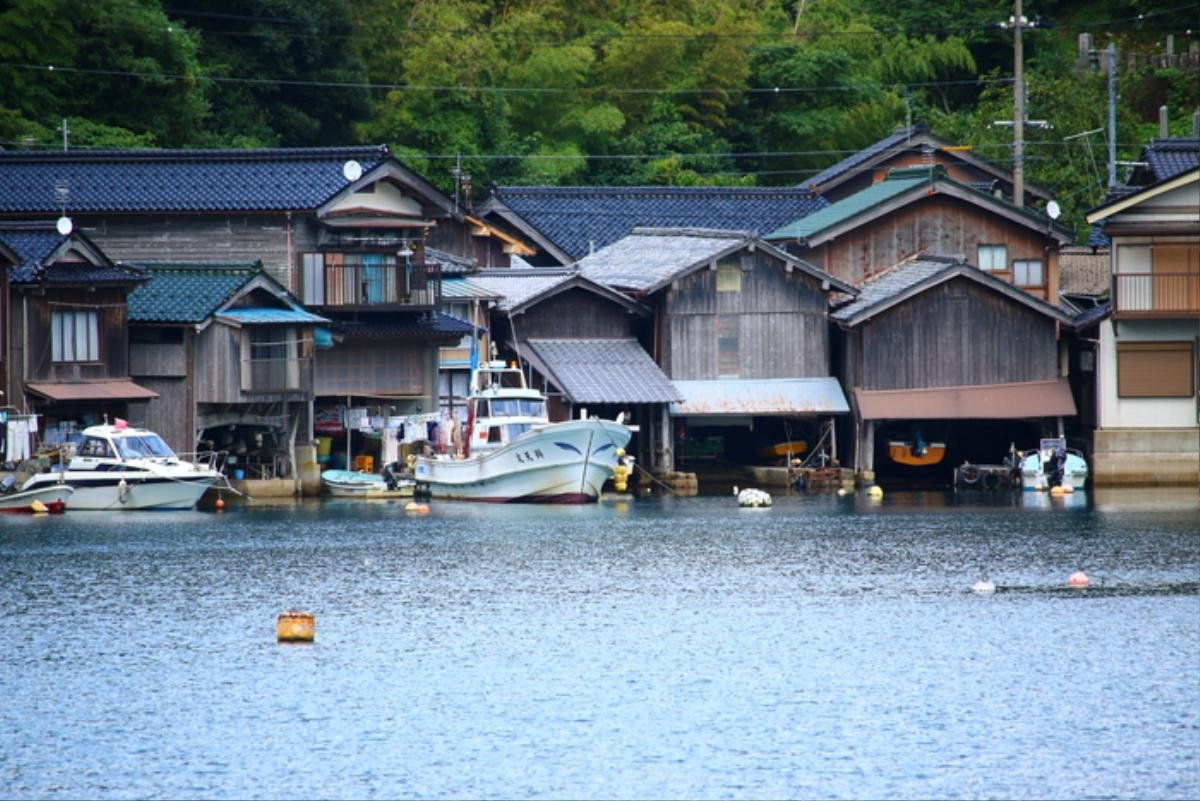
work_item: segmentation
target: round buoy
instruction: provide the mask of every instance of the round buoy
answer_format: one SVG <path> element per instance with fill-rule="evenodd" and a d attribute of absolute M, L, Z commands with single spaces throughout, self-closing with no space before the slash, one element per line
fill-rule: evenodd
<path fill-rule="evenodd" d="M 990 594 L 995 592 L 996 588 L 993 582 L 986 580 L 982 580 L 975 583 L 971 588 L 974 593 L 981 594 Z"/>
<path fill-rule="evenodd" d="M 429 505 L 422 503 L 417 505 L 417 509 L 416 510 L 418 514 L 428 514 L 430 510 Z"/>
<path fill-rule="evenodd" d="M 48 513 L 49 509 L 44 503 L 37 499 L 35 499 L 30 503 L 29 510 L 35 514 L 44 514 Z"/>
<path fill-rule="evenodd" d="M 851 493 L 843 487 L 837 490 L 837 495 L 843 497 Z"/>
<path fill-rule="evenodd" d="M 1085 587 L 1089 585 L 1090 581 L 1089 577 L 1082 571 L 1077 571 L 1068 578 L 1067 584 L 1072 587 Z"/>
<path fill-rule="evenodd" d="M 1060 496 L 1066 493 L 1065 488 L 1061 485 L 1056 485 L 1050 489 L 1050 496 Z"/>
<path fill-rule="evenodd" d="M 419 506 L 415 501 L 409 501 L 405 506 L 405 512 L 413 513 L 417 511 Z"/>
<path fill-rule="evenodd" d="M 874 484 L 869 487 L 867 491 L 869 496 L 873 498 L 883 498 L 884 492 L 880 486 Z"/>
<path fill-rule="evenodd" d="M 223 499 L 219 498 L 215 500 L 215 508 L 218 510 L 223 510 L 225 503 Z"/>
<path fill-rule="evenodd" d="M 293 609 L 280 613 L 277 618 L 277 641 L 282 642 L 313 642 L 315 635 L 315 617 L 313 613 Z"/>

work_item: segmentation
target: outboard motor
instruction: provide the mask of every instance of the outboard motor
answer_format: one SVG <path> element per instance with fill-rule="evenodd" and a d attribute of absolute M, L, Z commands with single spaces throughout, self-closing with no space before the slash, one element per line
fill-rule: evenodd
<path fill-rule="evenodd" d="M 397 488 L 398 482 L 397 472 L 399 471 L 399 466 L 398 462 L 392 462 L 385 465 L 381 472 L 381 476 L 388 490 L 393 490 Z"/>

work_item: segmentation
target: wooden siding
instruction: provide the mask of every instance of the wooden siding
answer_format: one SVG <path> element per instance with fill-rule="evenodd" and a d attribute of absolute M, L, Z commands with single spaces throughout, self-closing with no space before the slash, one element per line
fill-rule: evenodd
<path fill-rule="evenodd" d="M 515 318 L 515 326 L 521 340 L 543 338 L 616 338 L 633 336 L 637 317 L 615 302 L 583 289 L 572 289 L 554 296 L 544 303 L 537 304 Z"/>
<path fill-rule="evenodd" d="M 130 344 L 130 375 L 134 377 L 187 377 L 187 347 L 185 343 L 143 343 L 135 342 Z"/>
<path fill-rule="evenodd" d="M 143 402 L 130 402 L 129 407 L 131 422 L 142 425 L 159 434 L 174 451 L 181 453 L 194 451 L 194 434 L 192 430 L 194 412 L 190 405 L 187 380 L 183 378 L 167 377 L 134 377 L 138 384 L 159 394 L 158 398 Z"/>
<path fill-rule="evenodd" d="M 371 396 L 410 396 L 433 395 L 436 376 L 437 347 L 429 345 L 382 338 L 378 340 L 357 339 L 342 343 L 331 349 L 319 349 L 316 354 L 315 381 L 315 395 L 341 397 L 348 395 Z"/>
<path fill-rule="evenodd" d="M 797 270 L 787 273 L 781 262 L 758 251 L 748 255 L 738 292 L 717 292 L 717 270 L 702 269 L 682 278 L 665 293 L 660 364 L 669 377 L 683 380 L 729 377 L 729 351 L 724 360 L 719 358 L 720 329 L 731 335 L 736 318 L 738 377 L 754 379 L 829 376 L 829 344 L 826 296 L 818 280 Z M 734 254 L 726 263 L 742 265 L 741 254 Z"/>
<path fill-rule="evenodd" d="M 240 329 L 215 322 L 198 335 L 196 343 L 195 390 L 196 403 L 237 403 L 242 401 L 241 388 L 241 342 Z"/>
<path fill-rule="evenodd" d="M 814 249 L 797 251 L 800 256 L 847 282 L 858 285 L 868 278 L 910 257 L 923 252 L 962 257 L 966 263 L 978 266 L 978 246 L 982 244 L 1005 244 L 1009 269 L 991 273 L 1007 281 L 1012 281 L 1011 267 L 1013 260 L 1042 260 L 1045 283 L 1039 287 L 1021 287 L 1032 295 L 1057 304 L 1059 270 L 1057 246 L 1053 239 L 965 202 L 941 194 L 916 202 L 855 229 Z"/>
<path fill-rule="evenodd" d="M 1056 322 L 973 282 L 960 278 L 944 283 L 884 313 L 860 326 L 860 372 L 853 384 L 868 390 L 979 385 L 1045 380 L 1059 377 Z"/>
<path fill-rule="evenodd" d="M 129 377 L 128 338 L 124 289 L 116 290 L 60 290 L 48 295 L 26 295 L 22 304 L 27 313 L 21 338 L 28 345 L 26 381 L 66 382 Z M 52 351 L 52 313 L 57 310 L 95 310 L 98 316 L 99 360 L 94 362 L 54 362 Z"/>

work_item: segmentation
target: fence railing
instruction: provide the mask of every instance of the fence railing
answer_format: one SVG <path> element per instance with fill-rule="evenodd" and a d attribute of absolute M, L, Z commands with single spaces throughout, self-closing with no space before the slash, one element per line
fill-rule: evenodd
<path fill-rule="evenodd" d="M 1157 316 L 1170 317 L 1182 315 L 1200 314 L 1200 273 L 1160 273 L 1118 273 L 1114 275 L 1115 312 L 1119 315 L 1134 316 Z"/>
<path fill-rule="evenodd" d="M 314 305 L 328 307 L 401 306 L 435 307 L 440 299 L 440 269 L 438 265 L 396 263 L 390 260 L 381 264 L 325 264 L 321 269 L 321 294 L 311 293 Z"/>

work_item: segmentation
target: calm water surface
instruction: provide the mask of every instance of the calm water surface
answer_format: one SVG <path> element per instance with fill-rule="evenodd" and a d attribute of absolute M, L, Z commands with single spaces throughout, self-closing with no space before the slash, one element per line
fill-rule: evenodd
<path fill-rule="evenodd" d="M 729 496 L 568 508 L 497 507 L 435 503 L 429 516 L 407 517 L 397 503 L 328 502 L 205 513 L 97 515 L 0 519 L 0 796 L 21 798 L 440 797 L 707 798 L 812 797 L 1194 798 L 1200 795 L 1200 508 L 1194 494 L 978 504 L 941 495 L 890 495 L 878 504 L 863 498 L 779 497 L 771 510 L 739 510 Z M 274 615 L 293 605 L 317 614 L 317 643 L 290 647 L 274 642 Z M 1078 568 L 1092 576 L 1092 588 L 1068 591 L 1064 580 Z M 981 577 L 999 586 L 991 597 L 969 592 Z"/>

